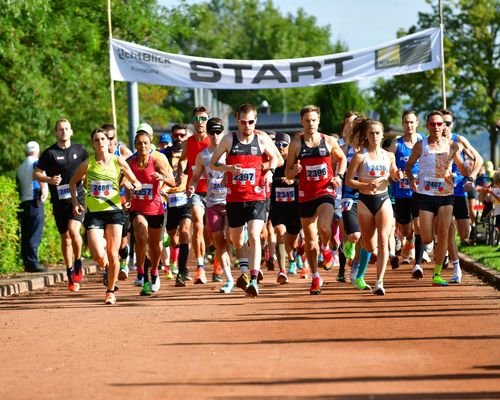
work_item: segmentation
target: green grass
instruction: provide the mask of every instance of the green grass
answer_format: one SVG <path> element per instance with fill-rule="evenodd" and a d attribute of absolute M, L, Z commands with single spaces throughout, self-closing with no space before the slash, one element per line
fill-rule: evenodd
<path fill-rule="evenodd" d="M 459 246 L 459 251 L 465 254 L 484 265 L 488 267 L 497 271 L 500 271 L 500 251 L 497 251 L 500 247 L 496 247 L 483 245 L 477 245 L 475 246 Z"/>

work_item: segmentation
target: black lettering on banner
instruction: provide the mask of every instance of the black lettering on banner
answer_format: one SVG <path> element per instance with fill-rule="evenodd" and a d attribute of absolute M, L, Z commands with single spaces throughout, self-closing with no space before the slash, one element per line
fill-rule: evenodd
<path fill-rule="evenodd" d="M 252 82 L 254 84 L 258 84 L 263 80 L 276 80 L 280 83 L 287 83 L 287 81 L 285 77 L 281 74 L 273 64 L 264 64 L 259 71 L 255 77 Z M 271 72 L 271 76 L 266 76 L 266 75 L 267 70 Z"/>
<path fill-rule="evenodd" d="M 225 68 L 229 69 L 233 69 L 235 74 L 235 83 L 243 83 L 242 70 L 251 70 L 252 66 L 251 65 L 239 64 L 223 64 L 222 67 Z"/>
<path fill-rule="evenodd" d="M 203 82 L 217 82 L 221 80 L 221 73 L 222 72 L 218 71 L 219 67 L 216 63 L 200 61 L 191 61 L 190 64 L 191 69 L 194 71 L 202 72 L 210 74 L 208 76 L 195 73 L 194 72 L 190 73 L 190 79 L 194 81 Z"/>
<path fill-rule="evenodd" d="M 290 63 L 291 77 L 291 82 L 299 82 L 299 77 L 304 76 L 311 75 L 315 79 L 321 79 L 321 63 L 314 61 L 309 62 L 296 62 Z M 306 70 L 299 71 L 304 68 Z"/>
<path fill-rule="evenodd" d="M 325 59 L 325 62 L 324 60 L 325 65 L 331 64 L 335 64 L 335 76 L 342 76 L 343 74 L 343 62 L 355 58 L 352 56 L 345 56 L 339 58 Z"/>

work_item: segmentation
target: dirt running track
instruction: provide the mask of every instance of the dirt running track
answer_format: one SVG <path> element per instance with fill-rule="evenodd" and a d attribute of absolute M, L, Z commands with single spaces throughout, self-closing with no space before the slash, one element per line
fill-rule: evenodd
<path fill-rule="evenodd" d="M 69 293 L 64 284 L 42 291 L 1 299 L 0 307 L 0 399 L 246 399 L 424 399 L 500 399 L 500 325 L 499 292 L 466 274 L 463 285 L 437 289 L 430 285 L 430 268 L 425 268 L 426 278 L 418 282 L 409 278 L 410 270 L 407 266 L 387 273 L 385 298 L 354 290 L 350 284 L 334 282 L 335 272 L 322 273 L 326 283 L 320 296 L 309 296 L 309 283 L 294 277 L 289 285 L 279 286 L 274 283 L 275 276 L 268 272 L 261 288 L 261 296 L 256 299 L 246 298 L 239 289 L 228 295 L 219 294 L 217 283 L 177 288 L 165 280 L 158 296 L 149 298 L 140 297 L 130 281 L 122 282 L 116 306 L 103 306 L 104 291 L 96 275 L 86 278 L 79 293 Z M 370 265 L 367 282 L 373 282 L 374 265 Z"/>

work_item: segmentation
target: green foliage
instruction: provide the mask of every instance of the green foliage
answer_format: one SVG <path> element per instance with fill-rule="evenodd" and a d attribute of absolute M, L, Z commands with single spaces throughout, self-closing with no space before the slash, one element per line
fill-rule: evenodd
<path fill-rule="evenodd" d="M 500 259 L 498 250 L 498 246 L 497 248 L 491 246 L 481 245 L 474 246 L 460 246 L 458 251 L 461 251 L 480 263 L 488 267 L 497 271 L 500 271 Z"/>
<path fill-rule="evenodd" d="M 20 256 L 20 238 L 19 234 L 20 230 L 18 217 L 19 197 L 14 180 L 4 176 L 0 176 L 0 266 L 0 273 L 6 273 L 20 271 L 24 270 Z"/>
<path fill-rule="evenodd" d="M 51 264 L 59 264 L 63 263 L 63 259 L 61 251 L 61 239 L 54 218 L 51 204 L 47 201 L 44 205 L 44 227 L 42 239 L 39 249 L 39 259 L 41 263 L 46 265 Z"/>

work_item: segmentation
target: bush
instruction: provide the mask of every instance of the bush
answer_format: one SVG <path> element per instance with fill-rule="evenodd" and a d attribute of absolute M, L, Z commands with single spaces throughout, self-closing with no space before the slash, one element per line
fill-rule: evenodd
<path fill-rule="evenodd" d="M 0 176 L 0 274 L 19 272 L 24 271 L 20 249 L 20 234 L 19 205 L 20 203 L 19 196 L 14 179 L 6 176 Z M 39 250 L 39 255 L 41 263 L 46 264 L 53 264 L 60 263 L 62 259 L 62 255 L 60 249 L 60 237 L 55 224 L 51 205 L 46 203 L 44 208 L 45 212 L 45 221 L 42 241 Z"/>

